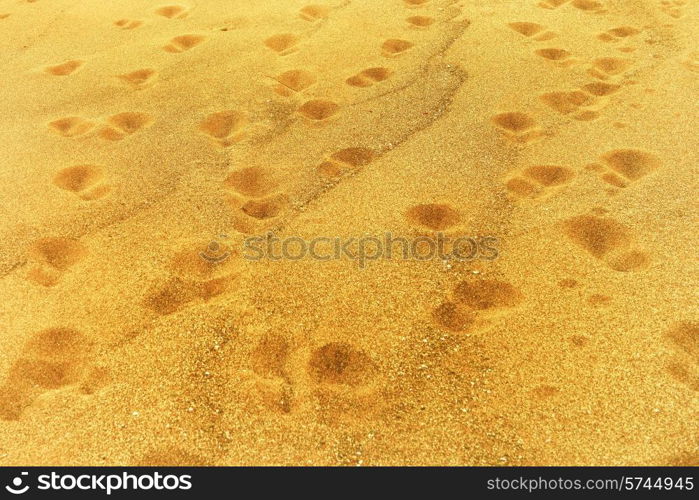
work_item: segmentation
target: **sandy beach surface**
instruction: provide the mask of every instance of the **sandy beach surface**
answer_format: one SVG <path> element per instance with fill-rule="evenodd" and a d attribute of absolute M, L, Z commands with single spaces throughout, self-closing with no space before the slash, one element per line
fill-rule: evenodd
<path fill-rule="evenodd" d="M 0 0 L 0 465 L 699 465 L 698 186 L 699 2 L 692 0 L 338 0 L 200 1 Z M 375 258 L 361 264 L 354 258 L 247 258 L 246 238 L 382 238 L 387 234 L 412 242 L 441 235 L 490 239 L 497 258 Z"/>

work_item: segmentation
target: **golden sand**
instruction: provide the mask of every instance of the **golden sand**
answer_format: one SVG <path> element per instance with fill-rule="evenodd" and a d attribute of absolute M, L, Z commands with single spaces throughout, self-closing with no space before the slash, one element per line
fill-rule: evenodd
<path fill-rule="evenodd" d="M 168 5 L 152 1 L 4 0 L 0 2 L 0 166 L 1 234 L 0 465 L 331 464 L 661 465 L 699 462 L 699 338 L 697 323 L 697 192 L 699 64 L 699 3 L 691 0 L 338 0 L 309 5 L 306 1 L 201 0 Z M 353 260 L 246 261 L 239 252 L 245 237 L 270 232 L 279 237 L 393 235 L 411 237 L 442 231 L 452 235 L 492 235 L 498 239 L 498 259 L 456 262 L 379 259 L 361 269 Z M 200 258 L 202 251 L 226 247 L 232 255 L 216 263 Z"/>

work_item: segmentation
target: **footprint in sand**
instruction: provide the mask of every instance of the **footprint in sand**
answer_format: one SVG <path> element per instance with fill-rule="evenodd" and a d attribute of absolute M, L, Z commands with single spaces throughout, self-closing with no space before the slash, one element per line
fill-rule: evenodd
<path fill-rule="evenodd" d="M 588 215 L 582 215 L 563 221 L 563 232 L 571 241 L 583 249 L 592 256 L 604 262 L 614 271 L 626 272 L 642 270 L 648 267 L 651 259 L 647 253 L 635 247 L 633 235 L 624 225 L 611 218 Z"/>
<path fill-rule="evenodd" d="M 550 9 L 555 9 L 568 2 L 570 0 L 544 0 L 538 4 L 538 6 L 543 8 Z"/>
<path fill-rule="evenodd" d="M 466 332 L 478 327 L 487 317 L 510 309 L 520 304 L 523 300 L 523 295 L 518 289 L 509 283 L 498 279 L 473 279 L 459 282 L 455 287 L 452 294 L 452 299 L 444 302 L 435 308 L 432 313 L 432 318 L 439 327 L 454 332 Z"/>
<path fill-rule="evenodd" d="M 534 51 L 535 54 L 543 58 L 557 63 L 564 66 L 568 66 L 576 61 L 571 60 L 571 53 L 565 49 L 555 48 L 544 48 L 542 49 L 538 49 Z"/>
<path fill-rule="evenodd" d="M 588 74 L 600 80 L 606 80 L 624 73 L 629 68 L 632 63 L 632 61 L 628 59 L 612 57 L 603 57 L 593 60 L 592 64 L 588 70 Z"/>
<path fill-rule="evenodd" d="M 684 15 L 683 7 L 687 5 L 687 0 L 661 0 L 660 5 L 660 10 L 671 17 L 675 19 L 681 19 Z"/>
<path fill-rule="evenodd" d="M 405 216 L 408 222 L 422 230 L 433 231 L 442 231 L 450 229 L 460 223 L 461 217 L 457 211 L 448 204 L 438 203 L 416 204 L 406 211 Z"/>
<path fill-rule="evenodd" d="M 545 135 L 532 116 L 526 113 L 520 112 L 507 112 L 495 115 L 491 119 L 492 123 L 510 140 L 515 142 L 526 143 L 537 139 Z"/>
<path fill-rule="evenodd" d="M 337 179 L 345 175 L 371 163 L 375 157 L 374 151 L 368 148 L 360 147 L 351 147 L 333 153 L 327 160 L 320 164 L 317 168 L 318 173 L 327 179 Z"/>
<path fill-rule="evenodd" d="M 506 187 L 511 194 L 518 198 L 543 198 L 553 194 L 572 180 L 575 175 L 574 171 L 567 167 L 552 165 L 535 165 L 527 168 L 521 171 L 515 176 L 506 181 Z"/>
<path fill-rule="evenodd" d="M 305 102 L 297 109 L 297 113 L 309 120 L 315 122 L 319 122 L 327 119 L 337 114 L 341 107 L 333 101 L 322 99 L 314 99 Z"/>
<path fill-rule="evenodd" d="M 189 12 L 189 8 L 182 5 L 167 5 L 157 8 L 154 12 L 155 14 L 169 19 L 181 19 L 186 17 Z"/>
<path fill-rule="evenodd" d="M 290 377 L 288 365 L 291 348 L 289 342 L 283 337 L 277 334 L 268 334 L 259 341 L 250 354 L 251 369 L 256 376 L 255 387 L 257 393 L 266 407 L 278 413 L 287 414 L 293 410 L 294 392 Z"/>
<path fill-rule="evenodd" d="M 83 200 L 90 201 L 95 200 L 104 196 L 110 191 L 110 187 L 101 183 L 104 176 L 102 167 L 92 165 L 79 165 L 61 169 L 55 176 L 53 180 L 54 185 L 62 189 L 73 193 Z"/>
<path fill-rule="evenodd" d="M 559 36 L 554 32 L 549 30 L 543 25 L 536 23 L 520 21 L 521 22 L 514 22 L 507 24 L 511 29 L 524 36 L 539 41 L 545 41 L 550 40 Z"/>
<path fill-rule="evenodd" d="M 19 358 L 11 366 L 5 383 L 0 389 L 0 420 L 18 420 L 25 409 L 31 405 L 35 399 L 44 393 L 80 383 L 87 373 L 91 344 L 80 332 L 67 328 L 52 328 L 36 332 L 24 346 Z"/>
<path fill-rule="evenodd" d="M 664 335 L 665 339 L 670 343 L 675 350 L 676 357 L 667 367 L 667 371 L 673 378 L 682 383 L 694 391 L 699 391 L 699 324 L 692 322 L 678 322 L 671 327 Z"/>
<path fill-rule="evenodd" d="M 169 261 L 168 268 L 170 276 L 163 282 L 151 287 L 147 292 L 143 300 L 143 305 L 157 314 L 163 316 L 171 314 L 190 306 L 208 301 L 224 293 L 230 288 L 236 270 L 237 254 L 232 248 L 221 249 L 218 242 L 215 251 L 211 248 L 212 242 L 207 245 L 199 242 L 190 242 L 178 250 Z"/>
<path fill-rule="evenodd" d="M 601 179 L 615 187 L 624 188 L 630 184 L 650 174 L 661 167 L 662 163 L 657 156 L 649 152 L 633 149 L 619 149 L 607 152 L 601 156 L 602 163 L 594 163 L 587 166 L 587 168 L 600 173 Z"/>
<path fill-rule="evenodd" d="M 354 87 L 368 87 L 372 86 L 376 83 L 382 82 L 390 78 L 392 72 L 389 68 L 381 67 L 373 67 L 361 71 L 358 73 L 350 77 L 346 81 L 347 84 Z"/>
<path fill-rule="evenodd" d="M 274 77 L 274 80 L 279 83 L 274 88 L 275 92 L 286 97 L 293 95 L 295 93 L 301 92 L 315 84 L 317 79 L 313 74 L 305 70 L 296 69 L 294 70 L 290 70 Z"/>
<path fill-rule="evenodd" d="M 57 65 L 51 66 L 45 68 L 45 72 L 52 75 L 57 76 L 67 76 L 72 74 L 78 70 L 85 62 L 81 60 L 70 60 L 63 63 Z"/>
<path fill-rule="evenodd" d="M 120 19 L 114 22 L 114 25 L 124 30 L 129 30 L 137 28 L 144 24 L 142 20 L 123 18 L 125 19 Z"/>
<path fill-rule="evenodd" d="M 299 16 L 303 19 L 307 21 L 313 22 L 327 18 L 330 10 L 329 8 L 324 6 L 318 5 L 309 5 L 302 8 L 299 12 Z"/>
<path fill-rule="evenodd" d="M 403 0 L 406 6 L 410 8 L 419 7 L 425 6 L 425 5 L 429 3 L 429 0 Z"/>
<path fill-rule="evenodd" d="M 434 24 L 435 20 L 434 18 L 427 16 L 411 16 L 405 19 L 411 26 L 418 28 L 426 28 Z"/>
<path fill-rule="evenodd" d="M 116 76 L 121 80 L 132 87 L 138 89 L 148 86 L 154 82 L 157 77 L 157 72 L 150 68 L 144 68 Z"/>
<path fill-rule="evenodd" d="M 2 13 L 4 14 L 0 14 L 0 20 L 2 20 L 7 18 L 12 14 L 8 13 Z"/>
<path fill-rule="evenodd" d="M 410 49 L 415 45 L 411 42 L 406 40 L 398 39 L 388 39 L 383 43 L 381 47 L 383 55 L 387 57 L 395 57 L 401 55 Z"/>
<path fill-rule="evenodd" d="M 213 143 L 221 147 L 226 148 L 242 140 L 246 137 L 246 127 L 249 123 L 245 113 L 232 110 L 226 110 L 209 114 L 199 125 L 199 130 L 210 138 Z"/>
<path fill-rule="evenodd" d="M 540 100 L 557 112 L 564 115 L 570 115 L 575 119 L 581 121 L 590 121 L 595 119 L 600 115 L 598 110 L 606 103 L 590 93 L 582 90 L 574 90 L 572 91 L 560 91 L 545 93 L 540 96 Z"/>
<path fill-rule="evenodd" d="M 693 51 L 686 56 L 682 62 L 683 65 L 689 70 L 695 72 L 699 72 L 699 51 Z"/>
<path fill-rule="evenodd" d="M 251 218 L 259 220 L 277 217 L 288 205 L 288 197 L 283 193 L 278 192 L 280 186 L 275 173 L 271 169 L 260 167 L 247 167 L 231 173 L 225 181 L 225 185 L 233 190 L 233 195 L 230 200 L 232 205 L 240 209 L 242 213 Z"/>
<path fill-rule="evenodd" d="M 642 31 L 632 26 L 620 26 L 601 33 L 596 37 L 600 40 L 604 42 L 616 42 L 639 34 Z"/>
<path fill-rule="evenodd" d="M 94 128 L 95 124 L 90 121 L 78 116 L 72 116 L 70 117 L 61 118 L 48 123 L 49 129 L 65 137 L 69 137 L 69 138 L 81 136 L 88 133 Z"/>
<path fill-rule="evenodd" d="M 264 41 L 265 46 L 283 56 L 290 54 L 296 51 L 299 40 L 299 37 L 290 33 L 284 33 L 271 36 Z"/>
<path fill-rule="evenodd" d="M 385 404 L 381 391 L 381 383 L 380 368 L 368 353 L 348 342 L 329 342 L 314 349 L 310 354 L 306 367 L 306 374 L 312 384 L 316 410 L 319 421 L 332 425 L 347 419 L 368 419 L 379 416 Z"/>
<path fill-rule="evenodd" d="M 86 256 L 87 250 L 78 240 L 60 237 L 46 237 L 35 241 L 29 248 L 30 271 L 28 272 L 27 279 L 37 284 L 47 287 L 55 286 L 59 281 L 62 275 Z"/>
<path fill-rule="evenodd" d="M 166 52 L 175 53 L 181 53 L 189 50 L 195 47 L 205 41 L 207 37 L 200 35 L 189 34 L 173 37 L 163 48 Z"/>
<path fill-rule="evenodd" d="M 99 132 L 99 136 L 103 139 L 113 141 L 121 140 L 152 124 L 153 120 L 151 116 L 145 113 L 137 112 L 124 112 L 107 117 L 106 124 Z"/>
<path fill-rule="evenodd" d="M 603 13 L 607 12 L 606 8 L 602 2 L 595 0 L 573 0 L 571 3 L 572 6 L 580 10 L 593 13 Z"/>

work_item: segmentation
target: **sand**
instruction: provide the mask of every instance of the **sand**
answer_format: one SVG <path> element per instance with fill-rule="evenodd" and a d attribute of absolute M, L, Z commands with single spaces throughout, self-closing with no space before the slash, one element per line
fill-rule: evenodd
<path fill-rule="evenodd" d="M 2 0 L 0 4 L 0 197 L 2 248 L 0 265 L 0 465 L 402 465 L 666 465 L 699 463 L 699 342 L 696 293 L 699 274 L 696 257 L 699 64 L 699 3 L 681 0 L 426 0 L 243 1 L 204 0 L 170 4 L 150 1 Z M 387 232 L 404 238 L 477 235 L 497 238 L 497 258 L 465 261 L 378 259 L 360 266 L 352 259 L 247 260 L 242 253 L 245 237 L 270 234 L 279 238 L 382 236 Z"/>

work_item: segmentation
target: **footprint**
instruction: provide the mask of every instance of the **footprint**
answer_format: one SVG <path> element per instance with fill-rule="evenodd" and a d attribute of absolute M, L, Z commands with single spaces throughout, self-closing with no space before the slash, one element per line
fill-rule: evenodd
<path fill-rule="evenodd" d="M 405 19 L 410 24 L 415 27 L 421 28 L 425 28 L 431 26 L 435 22 L 434 18 L 427 16 L 412 16 Z"/>
<path fill-rule="evenodd" d="M 657 156 L 649 152 L 633 149 L 620 149 L 610 151 L 601 156 L 604 165 L 600 164 L 594 164 L 590 165 L 591 169 L 595 170 L 601 173 L 602 180 L 616 187 L 623 188 L 627 187 L 629 183 L 634 182 L 650 174 L 661 167 L 662 163 Z"/>
<path fill-rule="evenodd" d="M 87 361 L 91 347 L 90 342 L 78 331 L 67 328 L 51 328 L 34 333 L 22 350 L 19 358 L 11 366 L 5 383 L 0 389 L 0 420 L 18 420 L 23 412 L 38 397 L 43 393 L 79 383 L 87 371 Z"/>
<path fill-rule="evenodd" d="M 537 165 L 525 169 L 516 176 L 510 179 L 506 182 L 506 186 L 511 193 L 516 196 L 522 198 L 537 198 L 549 195 L 572 180 L 575 174 L 573 170 L 567 167 L 552 165 Z"/>
<path fill-rule="evenodd" d="M 566 115 L 576 113 L 573 117 L 577 119 L 581 118 L 580 113 L 590 112 L 597 116 L 596 111 L 590 108 L 597 104 L 597 98 L 581 90 L 573 91 L 559 91 L 547 93 L 540 96 L 540 100 L 559 113 Z M 586 119 L 586 115 L 582 115 L 582 119 Z"/>
<path fill-rule="evenodd" d="M 4 14 L 0 14 L 0 20 L 2 20 L 7 18 L 12 14 L 8 13 L 2 13 Z"/>
<path fill-rule="evenodd" d="M 225 181 L 225 185 L 233 189 L 238 196 L 238 204 L 242 213 L 249 217 L 260 220 L 276 217 L 288 206 L 289 202 L 288 198 L 285 194 L 277 192 L 279 185 L 274 172 L 270 169 L 259 167 L 248 167 L 231 173 Z"/>
<path fill-rule="evenodd" d="M 699 51 L 695 51 L 688 54 L 682 63 L 688 70 L 695 72 L 699 72 Z"/>
<path fill-rule="evenodd" d="M 557 37 L 557 34 L 551 31 L 546 30 L 546 27 L 538 23 L 526 22 L 515 22 L 507 24 L 510 28 L 524 36 L 539 41 L 546 41 Z"/>
<path fill-rule="evenodd" d="M 416 205 L 408 209 L 406 213 L 406 217 L 410 223 L 416 226 L 433 231 L 441 231 L 449 229 L 458 224 L 461 220 L 459 213 L 448 204 L 434 204 L 422 204 Z"/>
<path fill-rule="evenodd" d="M 647 268 L 650 263 L 650 257 L 644 252 L 634 247 L 634 240 L 630 231 L 624 226 L 612 218 L 607 218 L 591 215 L 582 215 L 566 220 L 563 225 L 564 234 L 574 243 L 596 258 L 605 262 L 611 269 L 622 272 L 636 271 Z"/>
<path fill-rule="evenodd" d="M 606 31 L 598 35 L 597 38 L 605 42 L 615 42 L 625 38 L 632 37 L 642 32 L 640 30 L 631 26 L 621 26 Z"/>
<path fill-rule="evenodd" d="M 79 69 L 85 62 L 81 60 L 71 60 L 60 64 L 52 66 L 46 67 L 45 72 L 55 76 L 66 76 L 70 75 Z"/>
<path fill-rule="evenodd" d="M 111 116 L 106 120 L 107 125 L 99 131 L 99 136 L 104 139 L 114 141 L 121 140 L 130 135 L 152 124 L 153 120 L 149 114 L 138 112 L 123 112 Z"/>
<path fill-rule="evenodd" d="M 193 280 L 201 283 L 205 283 L 229 276 L 235 268 L 234 264 L 237 252 L 225 242 L 227 235 L 221 235 L 221 239 L 212 241 L 205 245 L 201 242 L 192 242 L 182 246 L 169 261 L 168 269 L 172 275 L 185 280 Z"/>
<path fill-rule="evenodd" d="M 606 12 L 606 10 L 603 3 L 596 0 L 573 0 L 571 5 L 577 9 L 589 12 L 601 13 Z"/>
<path fill-rule="evenodd" d="M 241 211 L 247 215 L 256 219 L 267 219 L 277 217 L 288 206 L 289 202 L 288 197 L 283 193 L 263 199 L 250 200 L 241 206 Z"/>
<path fill-rule="evenodd" d="M 530 142 L 544 135 L 531 115 L 520 112 L 507 112 L 493 116 L 491 120 L 505 135 L 509 139 L 516 142 Z"/>
<path fill-rule="evenodd" d="M 103 175 L 102 168 L 94 165 L 79 165 L 61 169 L 54 178 L 53 183 L 60 188 L 72 192 L 84 200 L 94 200 L 102 197 L 107 194 L 110 188 L 102 184 Z"/>
<path fill-rule="evenodd" d="M 338 104 L 328 100 L 318 99 L 310 100 L 301 105 L 297 110 L 298 113 L 309 120 L 318 121 L 325 120 L 338 113 L 340 108 Z"/>
<path fill-rule="evenodd" d="M 154 12 L 157 15 L 171 19 L 181 19 L 187 16 L 189 11 L 187 7 L 180 5 L 168 5 L 157 8 Z"/>
<path fill-rule="evenodd" d="M 382 45 L 382 52 L 384 56 L 389 57 L 394 57 L 399 55 L 405 52 L 415 45 L 411 42 L 400 39 L 387 39 Z"/>
<path fill-rule="evenodd" d="M 581 89 L 586 92 L 595 96 L 602 97 L 613 94 L 618 91 L 621 87 L 621 85 L 608 83 L 604 82 L 593 82 L 582 86 Z"/>
<path fill-rule="evenodd" d="M 428 0 L 403 0 L 407 7 L 420 7 L 425 5 L 430 1 Z"/>
<path fill-rule="evenodd" d="M 121 80 L 135 88 L 142 88 L 153 82 L 157 76 L 157 72 L 155 70 L 148 68 L 144 68 L 120 75 L 116 76 Z"/>
<path fill-rule="evenodd" d="M 199 130 L 208 136 L 213 142 L 221 147 L 226 148 L 244 139 L 246 134 L 245 129 L 248 123 L 247 117 L 244 113 L 232 110 L 227 110 L 209 114 L 199 125 Z"/>
<path fill-rule="evenodd" d="M 612 57 L 604 57 L 593 60 L 592 66 L 588 70 L 589 75 L 602 80 L 606 80 L 613 76 L 616 76 L 622 73 L 631 65 L 631 61 L 627 59 Z"/>
<path fill-rule="evenodd" d="M 77 240 L 69 238 L 55 237 L 47 237 L 35 241 L 29 248 L 29 259 L 33 266 L 26 277 L 31 281 L 46 287 L 50 287 L 56 285 L 63 273 L 83 259 L 87 253 L 85 247 Z"/>
<path fill-rule="evenodd" d="M 371 358 L 363 351 L 349 343 L 341 342 L 330 342 L 314 350 L 311 354 L 307 367 L 308 376 L 317 384 L 324 384 L 358 386 L 369 384 L 377 374 L 378 368 Z"/>
<path fill-rule="evenodd" d="M 453 299 L 442 303 L 433 310 L 432 318 L 439 328 L 454 332 L 465 332 L 477 329 L 485 323 L 484 317 L 503 312 L 520 304 L 523 300 L 523 295 L 517 288 L 505 281 L 494 279 L 477 279 L 458 282 L 452 293 Z"/>
<path fill-rule="evenodd" d="M 354 75 L 346 80 L 346 83 L 351 86 L 358 87 L 369 87 L 379 82 L 385 81 L 391 76 L 392 72 L 390 69 L 383 67 L 372 67 L 364 70 Z"/>
<path fill-rule="evenodd" d="M 303 19 L 307 21 L 317 21 L 322 19 L 326 19 L 330 10 L 328 7 L 317 5 L 309 5 L 302 8 L 299 13 L 299 16 Z"/>
<path fill-rule="evenodd" d="M 296 35 L 289 33 L 284 33 L 271 36 L 264 41 L 264 44 L 269 48 L 281 55 L 288 55 L 296 50 L 299 39 Z"/>
<path fill-rule="evenodd" d="M 534 52 L 541 57 L 551 61 L 561 62 L 567 60 L 571 57 L 571 53 L 566 50 L 558 48 L 546 48 L 542 49 L 539 49 Z"/>
<path fill-rule="evenodd" d="M 59 134 L 65 137 L 77 137 L 85 134 L 92 130 L 95 124 L 90 121 L 78 116 L 72 116 L 58 119 L 47 124 L 49 128 Z"/>
<path fill-rule="evenodd" d="M 570 0 L 544 0 L 537 5 L 541 7 L 549 9 L 555 9 L 568 2 Z"/>
<path fill-rule="evenodd" d="M 682 7 L 687 4 L 687 0 L 660 0 L 661 8 L 660 6 L 661 11 L 673 18 L 678 19 L 683 17 L 684 15 Z"/>
<path fill-rule="evenodd" d="M 171 277 L 162 284 L 150 288 L 143 299 L 143 305 L 157 314 L 163 316 L 172 314 L 198 302 L 205 302 L 225 292 L 228 288 L 230 281 L 228 277 L 219 278 L 203 282 L 175 277 Z"/>
<path fill-rule="evenodd" d="M 275 86 L 275 90 L 279 95 L 289 96 L 294 93 L 301 92 L 316 83 L 316 77 L 311 73 L 307 71 L 298 69 L 300 70 L 289 70 L 273 78 L 280 84 Z"/>
<path fill-rule="evenodd" d="M 699 324 L 691 322 L 678 322 L 673 325 L 664 335 L 667 341 L 672 344 L 676 351 L 676 359 L 668 365 L 667 370 L 671 376 L 691 389 L 695 391 L 699 391 Z"/>
<path fill-rule="evenodd" d="M 166 52 L 175 53 L 181 53 L 192 49 L 206 40 L 206 36 L 189 34 L 187 35 L 183 35 L 177 36 L 171 39 L 168 44 L 163 47 Z"/>
<path fill-rule="evenodd" d="M 113 23 L 118 27 L 125 30 L 129 30 L 137 28 L 143 25 L 143 21 L 134 19 L 129 19 L 126 18 L 118 20 Z"/>
<path fill-rule="evenodd" d="M 247 167 L 230 174 L 224 183 L 232 188 L 240 194 L 247 197 L 258 198 L 264 197 L 275 191 L 279 186 L 273 173 L 270 169 L 259 167 Z"/>
<path fill-rule="evenodd" d="M 374 151 L 368 148 L 360 147 L 351 147 L 333 153 L 330 158 L 317 167 L 317 171 L 323 176 L 327 178 L 338 178 L 347 173 L 354 171 L 359 168 L 367 165 L 372 162 L 375 156 Z"/>

